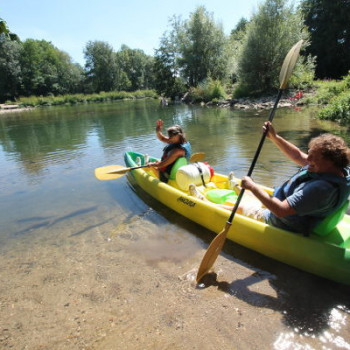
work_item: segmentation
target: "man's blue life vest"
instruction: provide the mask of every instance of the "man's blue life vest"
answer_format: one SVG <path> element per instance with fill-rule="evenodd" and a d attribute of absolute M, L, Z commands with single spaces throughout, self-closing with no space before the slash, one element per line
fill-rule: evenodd
<path fill-rule="evenodd" d="M 310 181 L 326 181 L 336 188 L 338 193 L 338 197 L 335 205 L 326 212 L 319 213 L 315 213 L 312 215 L 308 215 L 308 219 L 309 223 L 308 228 L 304 228 L 308 231 L 310 231 L 326 217 L 332 214 L 344 206 L 348 199 L 350 194 L 350 167 L 344 168 L 344 177 L 323 173 L 308 172 L 308 166 L 305 166 L 297 173 L 281 186 L 275 189 L 273 196 L 281 200 L 282 201 L 293 194 L 297 188 L 300 189 L 302 184 L 310 183 Z M 274 217 L 274 221 L 282 220 L 286 226 L 288 224 L 288 217 L 284 219 Z"/>

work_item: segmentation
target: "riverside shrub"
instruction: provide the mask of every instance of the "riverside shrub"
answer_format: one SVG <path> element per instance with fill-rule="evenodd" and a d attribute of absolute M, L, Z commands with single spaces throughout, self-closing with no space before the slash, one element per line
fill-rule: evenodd
<path fill-rule="evenodd" d="M 319 113 L 319 118 L 324 120 L 328 120 L 335 121 L 343 125 L 350 124 L 350 91 L 345 91 L 336 97 L 323 109 Z"/>

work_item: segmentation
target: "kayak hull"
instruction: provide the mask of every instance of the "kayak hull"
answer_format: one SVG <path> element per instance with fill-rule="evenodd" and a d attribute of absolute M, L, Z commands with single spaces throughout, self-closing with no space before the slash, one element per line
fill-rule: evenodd
<path fill-rule="evenodd" d="M 324 237 L 313 235 L 306 237 L 300 234 L 295 234 L 246 217 L 237 213 L 228 232 L 227 238 L 241 245 L 271 258 L 316 275 L 345 284 L 350 285 L 350 216 L 346 214 L 342 221 L 331 233 Z M 147 168 L 132 170 L 130 174 L 141 188 L 154 198 L 169 208 L 217 234 L 222 231 L 230 215 L 229 211 L 192 196 L 176 187 L 176 183 L 168 184 L 159 181 Z M 124 156 L 126 165 L 130 167 L 137 165 L 135 161 L 138 156 L 144 163 L 144 154 L 128 152 Z M 227 177 L 216 173 L 212 180 L 222 187 Z M 271 193 L 271 189 L 265 189 Z"/>

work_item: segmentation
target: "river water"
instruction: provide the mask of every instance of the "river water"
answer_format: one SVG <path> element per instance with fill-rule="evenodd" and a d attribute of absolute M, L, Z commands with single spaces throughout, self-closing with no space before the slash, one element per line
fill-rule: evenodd
<path fill-rule="evenodd" d="M 268 118 L 268 111 L 239 111 L 227 109 L 180 105 L 161 107 L 157 101 L 145 100 L 69 107 L 53 107 L 0 115 L 0 267 L 0 348 L 33 349 L 338 349 L 350 349 L 350 288 L 311 275 L 274 261 L 228 241 L 216 263 L 212 281 L 207 288 L 198 288 L 194 281 L 197 267 L 214 235 L 162 206 L 143 193 L 135 192 L 125 177 L 112 181 L 98 181 L 94 176 L 94 169 L 103 165 L 122 164 L 125 150 L 133 150 L 157 156 L 161 155 L 162 143 L 155 138 L 155 121 L 162 118 L 166 127 L 176 123 L 183 126 L 195 152 L 205 152 L 207 161 L 219 173 L 227 174 L 233 170 L 237 176 L 246 175 L 261 136 L 262 123 Z M 309 138 L 328 130 L 350 140 L 347 128 L 314 119 L 315 109 L 283 108 L 276 112 L 274 125 L 281 135 L 306 150 Z M 255 180 L 268 186 L 276 186 L 297 169 L 267 139 L 253 174 Z"/>

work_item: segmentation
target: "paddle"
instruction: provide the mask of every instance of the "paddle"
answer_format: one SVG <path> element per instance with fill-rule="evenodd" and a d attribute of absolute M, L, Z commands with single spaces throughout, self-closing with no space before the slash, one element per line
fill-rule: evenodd
<path fill-rule="evenodd" d="M 111 165 L 109 166 L 101 167 L 95 169 L 95 177 L 99 180 L 108 180 L 117 179 L 121 177 L 131 170 L 148 167 L 148 165 L 144 165 L 133 167 L 126 167 L 119 165 Z M 193 154 L 190 159 L 190 162 L 196 162 L 204 160 L 206 154 L 202 152 L 198 152 Z"/>
<path fill-rule="evenodd" d="M 206 252 L 200 264 L 196 278 L 197 283 L 207 274 L 215 262 L 223 246 L 232 223 L 235 214 L 238 208 L 245 191 L 244 187 L 240 192 L 234 207 L 229 218 L 222 231 L 214 238 Z M 301 40 L 293 46 L 285 57 L 280 73 L 279 78 L 280 85 L 278 94 L 274 106 L 270 113 L 268 120 L 271 122 L 273 118 L 279 101 L 282 95 L 283 90 L 287 87 L 289 79 L 297 60 L 303 40 Z M 246 176 L 251 176 L 265 139 L 267 134 L 267 129 L 263 134 L 257 149 L 253 160 L 249 170 Z"/>
<path fill-rule="evenodd" d="M 203 152 L 197 152 L 199 153 L 195 153 L 191 156 L 190 161 L 192 163 L 196 162 L 200 162 L 204 160 L 205 158 L 205 153 Z"/>
<path fill-rule="evenodd" d="M 111 165 L 109 166 L 101 167 L 95 169 L 95 177 L 99 180 L 110 180 L 119 178 L 123 176 L 128 172 L 132 170 L 141 168 L 148 167 L 148 165 L 145 165 L 133 167 L 126 167 L 119 165 Z"/>

